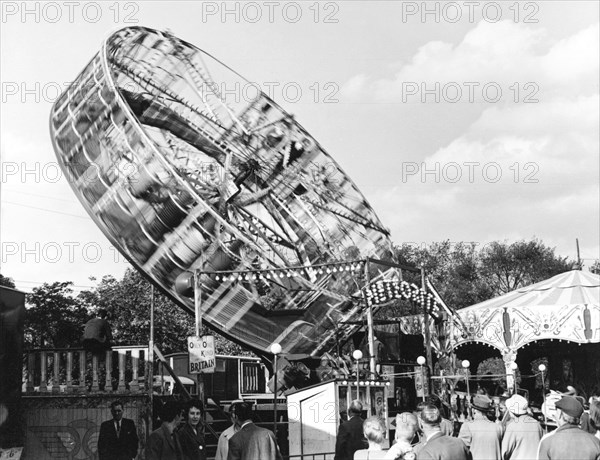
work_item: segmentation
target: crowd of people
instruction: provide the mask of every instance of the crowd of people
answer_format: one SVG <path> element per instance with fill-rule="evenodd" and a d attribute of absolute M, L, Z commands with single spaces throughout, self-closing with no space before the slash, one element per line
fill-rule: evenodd
<path fill-rule="evenodd" d="M 207 460 L 206 446 L 203 423 L 204 408 L 202 402 L 196 399 L 192 399 L 183 404 L 176 401 L 168 401 L 160 411 L 161 425 L 149 435 L 144 456 L 148 460 Z M 273 432 L 254 424 L 252 420 L 252 407 L 248 402 L 236 401 L 228 408 L 232 425 L 219 436 L 215 460 L 283 460 Z M 134 421 L 123 417 L 123 403 L 115 400 L 111 405 L 112 420 L 102 422 L 98 442 L 98 460 L 131 460 L 137 457 L 139 442 Z"/>
<path fill-rule="evenodd" d="M 546 434 L 538 421 L 532 416 L 525 397 L 515 394 L 506 400 L 506 414 L 501 418 L 494 417 L 492 400 L 486 395 L 477 394 L 471 404 L 472 418 L 466 421 L 455 431 L 453 423 L 444 418 L 439 398 L 432 397 L 419 404 L 416 411 L 397 414 L 392 424 L 395 429 L 394 442 L 389 449 L 383 448 L 387 438 L 385 422 L 376 415 L 363 420 L 363 404 L 357 400 L 351 402 L 348 412 L 348 419 L 340 424 L 336 441 L 334 460 L 600 460 L 600 398 L 591 397 L 588 411 L 577 396 L 564 395 L 555 403 L 557 428 Z M 204 407 L 200 400 L 192 399 L 184 404 L 169 400 L 161 410 L 161 426 L 149 435 L 145 455 L 148 460 L 207 460 L 203 423 Z M 243 401 L 234 401 L 228 411 L 232 424 L 219 437 L 215 460 L 283 460 L 273 432 L 252 423 L 252 405 Z M 98 460 L 130 460 L 136 458 L 138 451 L 138 438 L 134 421 L 123 417 L 123 404 L 118 400 L 111 404 L 112 419 L 102 423 L 98 441 Z"/>
<path fill-rule="evenodd" d="M 349 420 L 341 424 L 336 441 L 335 460 L 484 460 L 600 460 L 600 398 L 590 397 L 589 411 L 585 410 L 580 397 L 565 395 L 555 404 L 557 428 L 545 435 L 541 424 L 531 415 L 527 400 L 517 393 L 506 400 L 506 414 L 501 418 L 495 418 L 492 401 L 487 395 L 477 394 L 471 403 L 472 419 L 464 421 L 456 433 L 451 422 L 443 417 L 438 398 L 432 398 L 419 404 L 416 411 L 398 414 L 392 423 L 395 427 L 395 437 L 393 445 L 388 449 L 384 448 L 386 428 L 385 422 L 377 416 L 361 419 L 362 407 L 361 401 L 352 401 L 349 412 Z"/>

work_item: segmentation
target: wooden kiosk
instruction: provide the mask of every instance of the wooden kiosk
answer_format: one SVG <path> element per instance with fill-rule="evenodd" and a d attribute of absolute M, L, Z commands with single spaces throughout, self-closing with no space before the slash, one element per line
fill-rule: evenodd
<path fill-rule="evenodd" d="M 332 460 L 334 455 L 336 438 L 341 419 L 341 413 L 347 411 L 352 400 L 357 399 L 357 387 L 358 389 L 358 398 L 363 404 L 363 418 L 373 415 L 379 415 L 386 424 L 386 433 L 389 433 L 387 395 L 389 383 L 387 380 L 363 380 L 359 382 L 346 379 L 336 379 L 319 383 L 287 394 L 287 405 L 289 428 L 289 456 L 295 456 L 317 454 L 331 454 L 321 457 L 325 460 Z M 389 438 L 385 441 L 389 445 Z"/>

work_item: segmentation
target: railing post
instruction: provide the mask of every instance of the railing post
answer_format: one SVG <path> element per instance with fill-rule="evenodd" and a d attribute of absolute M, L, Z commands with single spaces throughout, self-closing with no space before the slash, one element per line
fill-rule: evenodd
<path fill-rule="evenodd" d="M 60 391 L 59 366 L 59 357 L 60 355 L 58 351 L 54 351 L 53 354 L 53 366 L 52 389 L 52 393 L 59 393 Z"/>
<path fill-rule="evenodd" d="M 47 390 L 47 382 L 46 384 L 47 376 L 47 356 L 45 351 L 41 351 L 40 353 L 41 367 L 40 372 L 41 370 L 40 391 L 41 392 L 46 392 Z"/>
<path fill-rule="evenodd" d="M 73 352 L 71 351 L 67 351 L 66 361 L 67 359 L 66 368 L 66 393 L 70 393 L 72 390 L 72 379 L 73 357 Z"/>
<path fill-rule="evenodd" d="M 139 349 L 135 348 L 137 349 L 132 349 L 131 353 L 132 359 L 132 381 L 130 385 L 130 390 L 133 392 L 139 392 L 138 376 L 139 354 Z"/>
<path fill-rule="evenodd" d="M 97 392 L 99 391 L 98 370 L 98 355 L 94 353 L 92 355 L 92 392 Z"/>
<path fill-rule="evenodd" d="M 30 393 L 34 391 L 34 382 L 35 360 L 35 353 L 29 351 L 27 358 L 27 374 L 26 393 Z"/>
<path fill-rule="evenodd" d="M 112 392 L 112 350 L 107 350 L 105 354 L 105 369 L 106 373 L 105 382 L 105 386 L 104 391 L 108 392 Z"/>
<path fill-rule="evenodd" d="M 80 350 L 79 353 L 79 386 L 78 388 L 80 392 L 85 392 L 86 390 L 86 383 L 85 379 L 86 375 L 86 354 L 84 350 Z"/>
<path fill-rule="evenodd" d="M 125 350 L 122 349 L 118 350 L 119 372 L 119 378 L 117 392 L 123 392 L 126 390 L 125 383 L 125 362 L 126 354 Z"/>

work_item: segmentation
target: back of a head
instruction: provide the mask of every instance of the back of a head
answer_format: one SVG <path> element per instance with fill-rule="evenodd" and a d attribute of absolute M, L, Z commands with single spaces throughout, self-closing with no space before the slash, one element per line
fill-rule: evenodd
<path fill-rule="evenodd" d="M 423 408 L 421 412 L 421 419 L 423 424 L 429 427 L 441 426 L 440 425 L 442 419 L 441 414 L 438 408 L 434 405 L 430 404 L 426 404 Z"/>
<path fill-rule="evenodd" d="M 163 422 L 173 422 L 176 418 L 182 411 L 182 407 L 180 403 L 175 401 L 168 401 L 163 407 L 161 411 L 161 418 Z"/>
<path fill-rule="evenodd" d="M 363 411 L 363 407 L 362 403 L 358 400 L 353 400 L 351 403 L 348 411 L 350 416 L 355 415 L 361 415 L 362 411 Z"/>
<path fill-rule="evenodd" d="M 376 416 L 372 416 L 367 418 L 363 424 L 363 432 L 367 440 L 379 444 L 383 442 L 385 435 L 385 426 L 383 421 L 380 417 Z"/>
<path fill-rule="evenodd" d="M 396 440 L 403 440 L 407 442 L 411 442 L 415 435 L 418 430 L 419 425 L 417 417 L 413 413 L 405 412 L 397 415 L 395 421 L 396 427 L 396 432 L 395 436 Z"/>
<path fill-rule="evenodd" d="M 239 420 L 244 421 L 252 419 L 252 408 L 250 404 L 246 402 L 237 402 L 232 405 L 230 411 L 237 416 Z"/>

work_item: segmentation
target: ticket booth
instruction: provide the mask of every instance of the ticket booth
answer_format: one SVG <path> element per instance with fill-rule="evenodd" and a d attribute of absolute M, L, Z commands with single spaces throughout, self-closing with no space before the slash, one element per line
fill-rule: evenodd
<path fill-rule="evenodd" d="M 289 428 L 289 456 L 295 456 L 317 454 L 331 454 L 319 456 L 325 460 L 332 460 L 339 426 L 349 407 L 352 400 L 359 399 L 363 405 L 363 419 L 372 415 L 379 415 L 386 424 L 386 433 L 389 433 L 388 412 L 387 402 L 389 382 L 385 380 L 360 380 L 358 387 L 356 381 L 338 379 L 324 382 L 292 392 L 287 394 L 287 405 Z M 386 438 L 386 443 L 389 448 L 390 441 Z"/>

